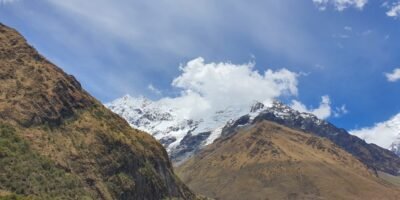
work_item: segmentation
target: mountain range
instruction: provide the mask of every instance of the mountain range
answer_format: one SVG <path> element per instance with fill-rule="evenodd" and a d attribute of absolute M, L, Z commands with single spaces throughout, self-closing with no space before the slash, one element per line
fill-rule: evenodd
<path fill-rule="evenodd" d="M 255 123 L 222 136 L 212 144 L 204 148 L 177 168 L 177 173 L 188 186 L 198 193 L 217 199 L 233 200 L 250 199 L 256 200 L 275 199 L 347 199 L 358 200 L 367 199 L 376 200 L 381 199 L 394 200 L 400 198 L 400 190 L 395 186 L 377 177 L 374 172 L 356 158 L 333 143 L 328 139 L 286 127 L 274 122 L 266 120 L 256 120 Z"/>
<path fill-rule="evenodd" d="M 178 108 L 174 109 L 169 107 L 161 101 L 153 101 L 143 98 L 132 98 L 129 95 L 105 105 L 111 110 L 125 118 L 133 127 L 152 133 L 167 149 L 172 160 L 178 165 L 207 145 L 220 137 L 262 120 L 268 120 L 283 125 L 292 129 L 298 130 L 326 138 L 357 158 L 362 162 L 372 169 L 395 175 L 399 174 L 400 166 L 400 158 L 392 152 L 373 144 L 369 144 L 359 138 L 348 133 L 345 129 L 341 129 L 326 121 L 319 119 L 314 114 L 299 112 L 284 104 L 278 101 L 274 101 L 271 105 L 267 106 L 257 101 L 246 109 L 227 107 L 227 109 L 219 111 L 214 114 L 208 119 L 202 119 L 196 120 L 179 118 Z"/>
<path fill-rule="evenodd" d="M 309 113 L 300 112 L 278 101 L 267 103 L 255 102 L 245 106 L 229 106 L 202 116 L 190 117 L 184 107 L 173 105 L 167 100 L 153 101 L 142 97 L 138 98 L 126 96 L 104 105 L 85 91 L 75 77 L 66 73 L 37 52 L 16 30 L 0 24 L 0 199 L 85 199 L 192 200 L 209 199 L 196 194 L 201 194 L 217 199 L 261 199 L 400 199 L 400 158 L 393 152 L 365 141 L 336 126 Z M 396 120 L 389 124 L 395 127 Z M 393 142 L 393 150 L 397 148 Z"/>

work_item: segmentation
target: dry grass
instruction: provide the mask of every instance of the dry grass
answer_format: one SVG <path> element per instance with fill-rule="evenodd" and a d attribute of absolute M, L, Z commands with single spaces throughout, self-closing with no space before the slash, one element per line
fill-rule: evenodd
<path fill-rule="evenodd" d="M 50 182 L 54 177 L 45 170 L 37 171 L 43 177 L 36 182 L 28 180 L 28 184 L 11 184 L 15 178 L 9 178 L 0 183 L 0 189 L 6 190 L 19 195 L 37 197 L 41 199 L 70 199 L 68 195 L 74 193 L 80 198 L 99 199 L 156 199 L 172 198 L 195 199 L 193 193 L 175 176 L 167 154 L 163 147 L 150 135 L 133 129 L 121 118 L 107 109 L 99 102 L 84 91 L 74 77 L 68 75 L 48 61 L 27 44 L 24 38 L 15 31 L 0 24 L 0 124 L 6 124 L 16 130 L 12 134 L 19 142 L 9 152 L 22 150 L 21 159 L 16 161 L 17 165 L 23 163 L 26 167 L 15 168 L 11 162 L 5 165 L 8 171 L 0 171 L 4 177 L 12 177 L 21 174 L 29 174 L 30 166 L 37 170 L 38 165 L 45 163 L 60 174 L 59 178 L 65 180 L 61 174 L 68 174 L 76 186 L 80 188 L 79 192 L 66 187 L 62 190 L 53 189 L 63 187 L 61 183 Z M 36 189 L 30 193 L 32 184 Z M 12 138 L 6 142 L 12 144 Z M 5 160 L 0 156 L 1 162 Z"/>
<path fill-rule="evenodd" d="M 395 185 L 400 187 L 400 177 L 398 176 L 394 176 L 390 174 L 384 173 L 386 172 L 380 172 L 379 170 L 378 175 L 379 177 Z"/>
<path fill-rule="evenodd" d="M 255 200 L 276 199 L 395 199 L 400 199 L 400 191 L 391 184 L 376 177 L 363 164 L 346 152 L 336 146 L 328 140 L 300 132 L 266 121 L 255 125 L 251 129 L 241 131 L 228 138 L 222 139 L 206 148 L 199 154 L 182 165 L 178 167 L 177 172 L 184 182 L 196 192 L 218 199 L 230 200 L 249 199 Z"/>

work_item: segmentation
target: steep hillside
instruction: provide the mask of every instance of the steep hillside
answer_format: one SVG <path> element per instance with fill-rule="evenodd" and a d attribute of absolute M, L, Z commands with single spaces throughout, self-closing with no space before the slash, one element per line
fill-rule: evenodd
<path fill-rule="evenodd" d="M 60 69 L 53 65 L 27 44 L 24 38 L 14 30 L 0 24 L 0 196 L 16 195 L 20 198 L 47 199 L 150 199 L 156 200 L 173 198 L 184 199 L 195 199 L 193 193 L 175 176 L 167 154 L 163 147 L 154 139 L 146 133 L 133 129 L 121 118 L 107 109 L 99 102 L 82 89 L 78 81 L 72 76 L 66 74 Z"/>
<path fill-rule="evenodd" d="M 298 131 L 267 121 L 260 121 L 244 129 L 221 138 L 181 165 L 177 171 L 184 182 L 196 192 L 223 200 L 233 200 L 250 199 L 254 200 L 277 199 L 375 199 L 400 199 L 400 190 L 391 184 L 378 178 L 359 161 L 351 155 L 338 147 L 327 139 Z"/>
<path fill-rule="evenodd" d="M 344 150 L 351 154 L 373 170 L 380 171 L 393 175 L 399 175 L 400 169 L 400 158 L 394 153 L 386 149 L 380 147 L 374 144 L 368 144 L 363 140 L 353 135 L 349 134 L 346 130 L 339 128 L 328 122 L 320 119 L 313 115 L 308 113 L 301 113 L 279 102 L 274 102 L 271 107 L 260 109 L 257 115 L 251 114 L 245 115 L 237 120 L 227 124 L 223 129 L 222 135 L 228 135 L 242 128 L 255 123 L 266 120 L 274 122 L 290 128 L 302 131 L 328 139 Z M 264 107 L 261 103 L 258 107 Z"/>

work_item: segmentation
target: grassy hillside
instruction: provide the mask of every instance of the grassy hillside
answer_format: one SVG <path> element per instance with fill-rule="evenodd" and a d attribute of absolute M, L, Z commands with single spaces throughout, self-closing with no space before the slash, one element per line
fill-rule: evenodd
<path fill-rule="evenodd" d="M 225 138 L 220 139 L 177 168 L 177 172 L 185 183 L 196 192 L 221 200 L 250 199 L 254 200 L 277 199 L 390 199 L 400 199 L 400 190 L 393 185 L 378 178 L 364 165 L 348 153 L 339 148 L 327 139 L 296 131 L 271 122 L 263 121 Z"/>
<path fill-rule="evenodd" d="M 53 199 L 57 198 L 70 199 L 75 199 L 79 198 L 86 199 L 91 196 L 86 191 L 82 189 L 83 185 L 77 176 L 58 168 L 52 161 L 45 157 L 33 152 L 28 143 L 19 137 L 18 137 L 14 128 L 0 124 L 0 171 L 2 172 L 0 175 L 0 185 L 4 188 L 8 188 L 21 195 L 28 196 L 32 195 L 44 199 Z"/>
<path fill-rule="evenodd" d="M 0 143 L 0 198 L 67 199 L 168 199 L 172 198 L 181 199 L 195 199 L 195 195 L 175 176 L 167 154 L 163 147 L 153 138 L 149 135 L 140 131 L 132 129 L 125 121 L 107 109 L 99 102 L 88 94 L 74 77 L 67 74 L 40 55 L 37 51 L 27 44 L 24 38 L 14 30 L 0 24 L 0 128 L 1 132 Z"/>

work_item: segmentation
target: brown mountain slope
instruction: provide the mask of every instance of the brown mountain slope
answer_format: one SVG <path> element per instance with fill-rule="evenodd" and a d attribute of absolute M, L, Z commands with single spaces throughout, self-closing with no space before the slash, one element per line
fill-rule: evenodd
<path fill-rule="evenodd" d="M 108 110 L 81 88 L 80 84 L 73 77 L 68 75 L 48 61 L 27 44 L 24 38 L 14 30 L 0 24 L 0 192 L 0 196 L 12 193 L 21 197 L 37 199 L 150 199 L 156 200 L 173 198 L 186 199 L 195 199 L 194 195 L 174 174 L 172 167 L 165 150 L 157 141 L 147 134 L 133 129 L 122 119 Z"/>
<path fill-rule="evenodd" d="M 177 173 L 190 188 L 197 192 L 213 198 L 227 200 L 258 199 L 262 200 L 269 199 L 273 200 L 280 199 L 370 199 L 400 199 L 400 191 L 392 185 L 378 178 L 367 169 L 367 167 L 349 154 L 326 139 L 290 129 L 272 122 L 263 121 L 225 138 L 221 138 L 178 167 Z"/>

